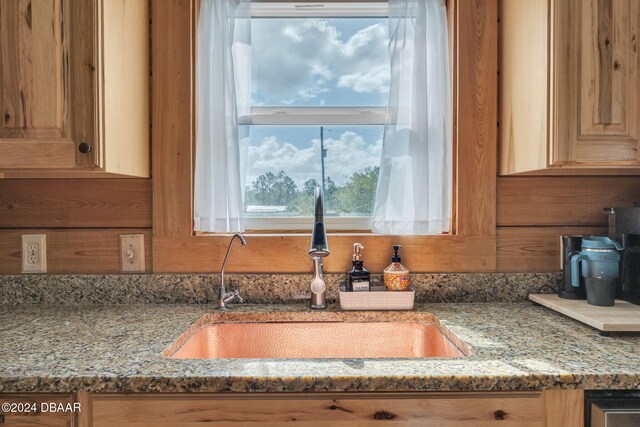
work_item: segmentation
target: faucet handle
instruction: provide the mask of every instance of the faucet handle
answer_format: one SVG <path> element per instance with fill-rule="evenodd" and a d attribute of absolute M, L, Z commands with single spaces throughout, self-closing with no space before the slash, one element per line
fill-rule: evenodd
<path fill-rule="evenodd" d="M 243 303 L 244 301 L 240 294 L 238 290 L 237 289 L 234 293 L 234 295 L 236 298 L 238 303 Z"/>
<path fill-rule="evenodd" d="M 224 303 L 234 301 L 232 300 L 237 299 L 237 302 L 241 303 L 244 301 L 243 300 L 239 293 L 239 290 L 236 289 L 235 291 L 225 293 L 223 297 L 223 301 L 226 302 Z"/>

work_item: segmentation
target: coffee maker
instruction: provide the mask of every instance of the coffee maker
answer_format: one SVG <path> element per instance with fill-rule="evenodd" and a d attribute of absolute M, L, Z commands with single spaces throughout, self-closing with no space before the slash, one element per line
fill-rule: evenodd
<path fill-rule="evenodd" d="M 640 206 L 636 206 L 632 207 L 606 208 L 602 211 L 609 216 L 609 238 L 616 241 L 622 245 L 623 249 L 621 255 L 620 278 L 616 295 L 618 299 L 625 300 L 635 304 L 640 304 Z"/>

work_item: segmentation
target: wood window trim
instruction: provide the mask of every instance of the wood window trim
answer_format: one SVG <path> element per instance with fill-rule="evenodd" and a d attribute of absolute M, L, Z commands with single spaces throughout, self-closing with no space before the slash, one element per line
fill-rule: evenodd
<path fill-rule="evenodd" d="M 325 272 L 344 272 L 349 267 L 353 242 L 358 241 L 365 245 L 367 265 L 372 272 L 380 272 L 388 263 L 392 244 L 403 244 L 403 260 L 415 272 L 495 272 L 496 263 L 497 33 L 497 0 L 449 2 L 448 8 L 454 41 L 454 140 L 456 144 L 454 159 L 455 202 L 454 223 L 455 235 L 439 236 L 330 235 L 329 240 L 331 254 L 325 261 Z M 213 272 L 219 270 L 228 242 L 226 236 L 195 236 L 192 229 L 193 215 L 192 211 L 194 118 L 194 52 L 197 0 L 163 0 L 152 2 L 152 95 L 153 241 L 153 272 Z M 264 273 L 307 272 L 311 270 L 308 235 L 278 235 L 260 234 L 248 238 L 248 246 L 241 248 L 229 259 L 228 271 Z"/>

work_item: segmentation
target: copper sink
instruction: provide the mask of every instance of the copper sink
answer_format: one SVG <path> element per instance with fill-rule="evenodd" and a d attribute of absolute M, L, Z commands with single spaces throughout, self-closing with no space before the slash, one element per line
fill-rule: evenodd
<path fill-rule="evenodd" d="M 207 358 L 260 358 L 271 359 L 294 358 L 405 358 L 462 357 L 469 354 L 469 348 L 458 339 L 433 316 L 427 313 L 396 313 L 387 321 L 368 319 L 368 314 L 329 312 L 318 316 L 313 313 L 262 313 L 266 318 L 260 319 L 249 313 L 224 313 L 217 319 L 206 318 L 216 315 L 207 315 L 194 325 L 164 352 L 165 357 L 180 359 Z M 246 314 L 249 318 L 237 319 L 239 314 Z M 384 318 L 387 313 L 376 316 Z"/>

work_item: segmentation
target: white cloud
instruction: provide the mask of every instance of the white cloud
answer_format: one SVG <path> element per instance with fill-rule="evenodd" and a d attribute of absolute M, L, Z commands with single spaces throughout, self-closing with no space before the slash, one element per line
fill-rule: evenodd
<path fill-rule="evenodd" d="M 248 186 L 260 175 L 269 171 L 276 172 L 283 170 L 294 180 L 300 190 L 307 179 L 314 178 L 318 179 L 321 175 L 320 154 L 320 139 L 313 139 L 309 147 L 299 148 L 288 142 L 272 136 L 263 139 L 260 145 L 249 147 L 248 156 L 248 164 L 250 168 L 247 173 L 246 182 Z M 362 136 L 354 132 L 348 131 L 342 133 L 337 139 L 325 138 L 325 146 L 328 150 L 325 160 L 325 173 L 337 183 L 342 183 L 354 172 L 372 166 L 379 166 L 382 143 L 381 139 L 372 144 L 365 142 Z"/>
<path fill-rule="evenodd" d="M 266 102 L 280 102 L 289 105 L 297 100 L 306 101 L 319 97 L 336 87 L 350 89 L 357 93 L 383 93 L 387 90 L 389 79 L 387 28 L 380 22 L 361 29 L 346 40 L 336 27 L 326 20 L 320 19 L 290 19 L 283 27 L 283 20 L 255 20 L 252 47 L 255 88 L 261 95 L 267 98 Z"/>
<path fill-rule="evenodd" d="M 374 67 L 367 71 L 343 75 L 339 77 L 337 87 L 343 87 L 350 88 L 354 91 L 360 93 L 370 93 L 375 92 L 384 93 L 388 92 L 389 77 L 388 68 L 383 65 L 381 66 Z"/>

